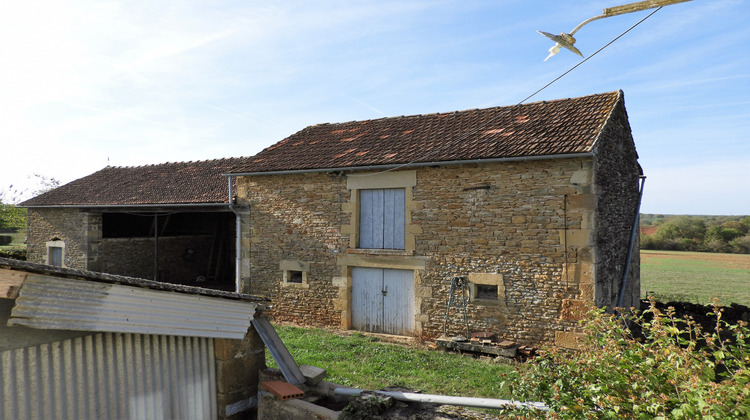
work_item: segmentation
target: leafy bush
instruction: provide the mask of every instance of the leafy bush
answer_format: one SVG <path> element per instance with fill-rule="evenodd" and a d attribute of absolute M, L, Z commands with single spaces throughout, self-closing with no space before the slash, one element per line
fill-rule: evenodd
<path fill-rule="evenodd" d="M 507 412 L 520 418 L 556 418 L 565 419 L 604 418 L 743 419 L 750 418 L 750 330 L 746 324 L 729 325 L 721 319 L 721 312 L 715 308 L 716 327 L 712 333 L 705 332 L 691 319 L 676 319 L 672 309 L 662 314 L 651 301 L 651 308 L 641 314 L 627 315 L 620 318 L 595 310 L 583 325 L 587 338 L 583 340 L 577 353 L 554 349 L 525 368 L 506 376 L 506 383 L 511 388 L 514 399 L 545 402 L 550 408 L 549 412 L 527 411 Z"/>
<path fill-rule="evenodd" d="M 25 261 L 27 257 L 26 250 L 24 249 L 19 250 L 15 249 L 7 250 L 0 249 L 0 258 L 5 258 L 21 260 Z"/>
<path fill-rule="evenodd" d="M 745 235 L 747 236 L 740 237 L 733 240 L 730 244 L 736 253 L 750 254 L 750 235 Z"/>

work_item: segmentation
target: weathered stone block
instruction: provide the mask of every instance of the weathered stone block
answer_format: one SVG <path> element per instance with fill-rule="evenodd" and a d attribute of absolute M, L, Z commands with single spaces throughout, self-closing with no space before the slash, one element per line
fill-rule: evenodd
<path fill-rule="evenodd" d="M 570 349 L 578 349 L 580 344 L 585 338 L 585 334 L 576 332 L 559 331 L 555 331 L 554 341 L 557 346 Z"/>
<path fill-rule="evenodd" d="M 585 318 L 587 312 L 592 304 L 592 301 L 577 300 L 567 299 L 563 299 L 562 304 L 561 313 L 560 317 L 564 320 L 574 321 L 578 321 Z"/>

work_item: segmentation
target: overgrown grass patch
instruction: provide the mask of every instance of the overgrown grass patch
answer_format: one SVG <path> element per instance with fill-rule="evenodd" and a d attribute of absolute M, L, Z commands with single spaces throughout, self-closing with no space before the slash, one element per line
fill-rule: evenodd
<path fill-rule="evenodd" d="M 298 364 L 307 364 L 326 369 L 328 373 L 326 380 L 347 386 L 365 389 L 380 389 L 387 386 L 401 386 L 432 394 L 493 398 L 509 398 L 507 390 L 501 387 L 501 376 L 515 368 L 490 360 L 480 359 L 424 348 L 415 348 L 381 341 L 378 337 L 361 334 L 342 335 L 321 329 L 286 326 L 274 326 L 281 338 Z M 276 367 L 268 351 L 266 355 L 267 365 Z"/>

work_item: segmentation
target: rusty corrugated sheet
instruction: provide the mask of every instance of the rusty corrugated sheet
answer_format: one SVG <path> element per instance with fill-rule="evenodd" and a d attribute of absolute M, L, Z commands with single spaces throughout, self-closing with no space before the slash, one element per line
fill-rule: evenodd
<path fill-rule="evenodd" d="M 155 290 L 123 285 L 100 283 L 41 275 L 29 275 L 22 287 L 7 325 L 19 325 L 41 329 L 51 329 L 169 335 L 242 339 L 249 328 L 257 305 L 251 302 L 222 299 L 198 295 Z"/>
<path fill-rule="evenodd" d="M 10 419 L 199 419 L 217 418 L 213 340 L 208 338 L 105 333 L 12 350 L 0 353 L 0 417 Z"/>

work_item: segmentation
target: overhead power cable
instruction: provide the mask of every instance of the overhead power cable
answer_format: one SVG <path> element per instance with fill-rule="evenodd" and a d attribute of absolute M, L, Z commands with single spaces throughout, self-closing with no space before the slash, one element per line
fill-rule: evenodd
<path fill-rule="evenodd" d="M 461 141 L 475 134 L 480 130 L 494 123 L 502 116 L 513 110 L 561 79 L 608 47 L 635 28 L 648 19 L 663 7 L 659 7 L 637 22 L 593 53 L 579 62 L 545 85 L 515 104 L 506 108 L 505 112 L 497 114 L 487 121 L 468 132 L 453 140 L 450 143 Z M 362 174 L 350 174 L 350 176 L 370 176 L 402 169 L 416 163 L 418 159 L 414 159 L 409 162 L 387 169 L 381 171 Z M 443 146 L 432 150 L 420 158 L 420 161 L 438 154 L 447 146 Z"/>

